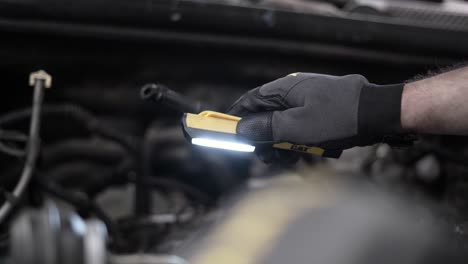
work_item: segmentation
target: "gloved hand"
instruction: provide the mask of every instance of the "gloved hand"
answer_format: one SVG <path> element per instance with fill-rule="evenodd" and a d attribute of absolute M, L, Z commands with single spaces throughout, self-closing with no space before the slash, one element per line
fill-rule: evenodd
<path fill-rule="evenodd" d="M 273 143 L 286 142 L 320 147 L 329 150 L 341 150 L 357 146 L 364 146 L 384 141 L 387 136 L 398 134 L 402 132 L 400 122 L 401 98 L 404 84 L 388 85 L 377 85 L 369 83 L 366 78 L 360 75 L 333 76 L 309 73 L 296 73 L 263 85 L 248 92 L 235 102 L 228 111 L 229 114 L 243 117 L 237 127 L 237 134 L 257 143 Z"/>

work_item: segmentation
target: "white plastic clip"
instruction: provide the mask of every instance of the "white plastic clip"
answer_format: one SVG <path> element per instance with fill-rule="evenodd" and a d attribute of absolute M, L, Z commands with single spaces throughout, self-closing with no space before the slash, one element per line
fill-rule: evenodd
<path fill-rule="evenodd" d="M 43 70 L 39 70 L 30 74 L 29 79 L 29 85 L 33 87 L 38 80 L 43 80 L 44 82 L 44 87 L 46 88 L 50 88 L 52 85 L 52 78 L 48 73 Z"/>

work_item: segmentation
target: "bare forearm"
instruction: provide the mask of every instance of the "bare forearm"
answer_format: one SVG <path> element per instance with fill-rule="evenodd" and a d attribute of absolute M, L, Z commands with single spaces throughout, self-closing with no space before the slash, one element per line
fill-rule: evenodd
<path fill-rule="evenodd" d="M 468 67 L 464 67 L 425 79 L 406 84 L 403 91 L 401 111 L 401 122 L 404 129 L 415 132 L 433 134 L 468 135 Z"/>

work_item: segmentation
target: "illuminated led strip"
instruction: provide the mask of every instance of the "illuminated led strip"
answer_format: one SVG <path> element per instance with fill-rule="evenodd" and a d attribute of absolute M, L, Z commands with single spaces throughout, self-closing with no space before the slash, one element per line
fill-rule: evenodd
<path fill-rule="evenodd" d="M 222 149 L 237 151 L 244 152 L 252 152 L 255 150 L 255 146 L 250 145 L 241 143 L 237 143 L 228 141 L 223 141 L 204 138 L 192 138 L 192 144 L 193 144 L 206 147 Z"/>

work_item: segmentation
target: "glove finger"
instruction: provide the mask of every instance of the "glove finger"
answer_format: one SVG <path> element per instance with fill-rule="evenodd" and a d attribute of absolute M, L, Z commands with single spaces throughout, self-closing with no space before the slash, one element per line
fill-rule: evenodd
<path fill-rule="evenodd" d="M 302 144 L 310 143 L 310 135 L 320 134 L 319 120 L 315 119 L 312 119 L 318 122 L 311 124 L 307 115 L 311 115 L 310 110 L 304 107 L 297 108 L 293 108 L 282 111 L 266 112 L 247 115 L 240 120 L 236 129 L 236 133 L 240 136 L 257 143 L 266 142 L 272 143 L 275 142 L 286 142 Z"/>
<path fill-rule="evenodd" d="M 327 118 L 323 113 L 319 113 L 307 107 L 297 107 L 295 108 L 291 108 L 284 111 L 277 111 L 273 112 L 271 120 L 271 128 L 273 141 L 278 142 L 287 142 L 299 144 L 305 144 L 321 142 L 322 139 L 327 137 L 326 131 L 322 125 Z"/>
<path fill-rule="evenodd" d="M 239 116 L 244 116 L 255 113 L 264 112 L 269 112 L 277 110 L 283 110 L 288 108 L 281 96 L 277 95 L 262 96 L 259 91 L 260 87 L 252 90 L 248 92 L 237 100 L 227 111 L 228 114 Z"/>
<path fill-rule="evenodd" d="M 300 154 L 290 151 L 281 150 L 273 148 L 272 145 L 274 142 L 271 122 L 273 113 L 271 112 L 267 112 L 265 113 L 260 113 L 246 116 L 240 120 L 237 126 L 237 134 L 250 141 L 258 143 L 255 151 L 260 160 L 266 163 L 272 163 L 279 164 L 283 166 L 295 164 L 300 159 Z"/>
<path fill-rule="evenodd" d="M 237 125 L 236 131 L 237 135 L 238 135 L 250 141 L 260 143 L 264 143 L 273 142 L 272 119 L 272 112 L 266 112 L 262 113 L 252 114 L 242 118 Z"/>
<path fill-rule="evenodd" d="M 255 152 L 260 160 L 265 163 L 268 164 L 277 164 L 283 166 L 291 165 L 297 163 L 301 156 L 301 154 L 295 152 L 277 149 L 274 148 L 270 146 L 266 147 L 267 146 L 263 147 L 257 148 Z"/>
<path fill-rule="evenodd" d="M 317 80 L 323 79 L 324 75 L 314 74 L 295 73 L 265 84 L 248 92 L 233 104 L 228 111 L 230 114 L 242 116 L 253 113 L 262 112 L 279 111 L 294 107 L 303 106 L 308 93 L 303 92 L 309 88 L 318 85 Z M 292 89 L 302 83 L 302 85 L 297 87 L 297 93 L 291 93 Z M 310 79 L 310 82 L 304 82 Z"/>

